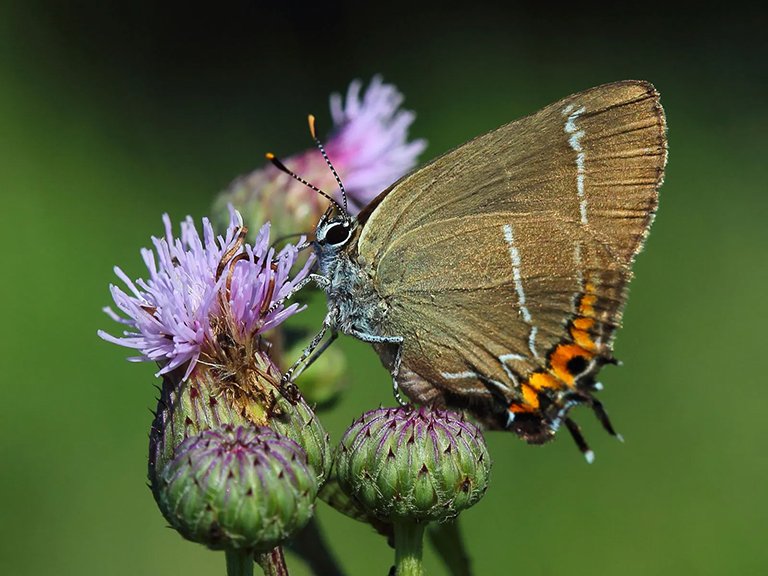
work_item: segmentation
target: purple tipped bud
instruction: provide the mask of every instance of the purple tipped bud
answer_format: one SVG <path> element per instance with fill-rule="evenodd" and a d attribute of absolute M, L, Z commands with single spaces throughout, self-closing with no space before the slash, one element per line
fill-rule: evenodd
<path fill-rule="evenodd" d="M 486 491 L 490 469 L 490 458 L 483 437 L 478 428 L 454 412 L 424 408 L 401 407 L 397 408 L 383 408 L 365 413 L 347 431 L 342 439 L 336 454 L 336 470 L 340 487 L 370 513 L 385 521 L 398 522 L 404 520 L 429 521 L 450 518 L 479 501 Z"/>
<path fill-rule="evenodd" d="M 302 397 L 286 398 L 277 385 L 281 377 L 281 372 L 264 351 L 254 351 L 250 357 L 247 370 L 232 374 L 215 367 L 200 365 L 188 379 L 173 378 L 179 374 L 166 375 L 150 435 L 149 474 L 151 479 L 170 461 L 177 457 L 179 445 L 188 438 L 224 426 L 267 426 L 298 443 L 306 453 L 320 485 L 329 475 L 332 458 L 327 432 Z"/>
<path fill-rule="evenodd" d="M 268 428 L 240 427 L 227 426 L 219 430 L 209 430 L 186 440 L 179 446 L 176 457 L 160 471 L 152 486 L 158 504 L 166 519 L 183 537 L 215 549 L 241 550 L 250 553 L 264 552 L 277 546 L 305 525 L 313 514 L 318 485 L 315 474 L 300 446 Z"/>

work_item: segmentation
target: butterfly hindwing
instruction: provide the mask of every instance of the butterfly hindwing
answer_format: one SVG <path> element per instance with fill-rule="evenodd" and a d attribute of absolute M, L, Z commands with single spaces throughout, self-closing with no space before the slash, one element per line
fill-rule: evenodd
<path fill-rule="evenodd" d="M 517 432 L 531 441 L 545 441 L 572 403 L 589 398 L 599 366 L 612 360 L 612 340 L 620 321 L 633 258 L 640 249 L 654 215 L 666 154 L 665 123 L 657 93 L 649 83 L 629 81 L 602 86 L 564 99 L 535 114 L 485 134 L 444 155 L 393 185 L 360 218 L 365 224 L 357 245 L 360 258 L 373 268 L 375 286 L 390 306 L 382 330 L 403 337 L 399 384 L 414 401 L 467 406 L 491 427 L 507 426 L 510 414 L 519 415 Z M 393 365 L 394 356 L 379 346 L 384 362 Z"/>

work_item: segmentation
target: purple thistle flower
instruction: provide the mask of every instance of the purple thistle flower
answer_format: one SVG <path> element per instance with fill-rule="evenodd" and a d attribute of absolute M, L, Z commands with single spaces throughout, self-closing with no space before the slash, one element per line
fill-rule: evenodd
<path fill-rule="evenodd" d="M 392 85 L 383 83 L 381 76 L 375 76 L 361 98 L 362 83 L 359 79 L 352 82 L 347 92 L 346 104 L 338 93 L 332 95 L 330 101 L 331 112 L 334 124 L 334 131 L 326 146 L 330 157 L 341 173 L 351 201 L 359 207 L 364 207 L 387 187 L 414 167 L 418 156 L 426 147 L 426 140 L 420 139 L 408 143 L 408 130 L 415 118 L 414 112 L 399 109 L 405 97 Z"/>
<path fill-rule="evenodd" d="M 301 309 L 299 304 L 273 306 L 289 293 L 308 273 L 312 259 L 291 279 L 290 271 L 296 261 L 298 249 L 289 244 L 277 254 L 269 245 L 270 224 L 265 224 L 258 233 L 253 245 L 244 244 L 242 218 L 238 212 L 231 208 L 229 225 L 224 236 L 216 235 L 208 219 L 203 219 L 203 234 L 201 238 L 190 216 L 181 224 L 181 238 L 173 237 L 170 218 L 164 214 L 165 237 L 152 239 L 154 250 L 142 249 L 141 254 L 149 272 L 149 279 L 132 281 L 118 266 L 114 271 L 127 287 L 127 291 L 110 284 L 110 290 L 116 306 L 125 317 L 119 315 L 108 307 L 103 310 L 114 320 L 129 328 L 118 338 L 100 330 L 98 334 L 104 340 L 138 350 L 142 355 L 128 359 L 132 361 L 157 361 L 161 367 L 157 375 L 166 374 L 187 363 L 183 379 L 188 378 L 202 354 L 215 362 L 220 348 L 217 336 L 224 332 L 237 343 L 246 344 L 260 334 L 274 327 Z"/>
<path fill-rule="evenodd" d="M 415 117 L 414 113 L 400 108 L 404 96 L 393 85 L 384 83 L 380 76 L 376 76 L 364 91 L 362 82 L 357 80 L 350 85 L 345 98 L 335 93 L 330 98 L 331 115 L 334 124 L 329 137 L 324 143 L 329 156 L 345 185 L 348 194 L 351 212 L 357 212 L 385 189 L 415 166 L 419 155 L 427 147 L 424 139 L 408 141 L 408 131 Z M 232 204 L 241 211 L 249 222 L 271 221 L 279 235 L 311 229 L 327 206 L 327 201 L 315 192 L 269 165 L 236 180 L 217 200 L 216 213 L 225 216 L 227 205 Z M 283 162 L 296 173 L 340 200 L 340 196 L 336 182 L 319 151 L 314 147 L 287 158 Z"/>

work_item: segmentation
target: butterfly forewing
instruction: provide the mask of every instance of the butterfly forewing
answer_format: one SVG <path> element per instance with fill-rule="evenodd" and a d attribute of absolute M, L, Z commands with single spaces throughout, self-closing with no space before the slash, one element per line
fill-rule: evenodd
<path fill-rule="evenodd" d="M 654 214 L 666 156 L 665 119 L 655 91 L 649 83 L 629 81 L 602 86 L 564 99 L 535 114 L 485 134 L 444 155 L 392 186 L 360 217 L 365 223 L 358 245 L 359 256 L 373 268 L 376 289 L 390 305 L 382 331 L 403 336 L 400 386 L 415 400 L 471 406 L 485 398 L 516 413 L 535 415 L 542 429 L 517 430 L 531 441 L 542 441 L 573 399 L 587 399 L 595 372 L 611 358 L 612 337 L 620 321 L 633 258 L 640 249 Z M 491 426 L 505 426 L 504 417 L 482 405 L 476 412 Z"/>

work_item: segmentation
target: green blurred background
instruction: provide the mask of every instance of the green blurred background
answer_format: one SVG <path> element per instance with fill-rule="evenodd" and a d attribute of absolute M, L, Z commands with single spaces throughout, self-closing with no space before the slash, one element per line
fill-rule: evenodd
<path fill-rule="evenodd" d="M 605 369 L 603 399 L 627 443 L 613 442 L 584 410 L 575 412 L 598 455 L 595 465 L 587 466 L 566 434 L 546 447 L 530 447 L 508 434 L 488 435 L 495 464 L 489 495 L 462 520 L 478 574 L 768 574 L 768 451 L 765 413 L 768 400 L 763 343 L 768 317 L 765 295 L 768 276 L 768 159 L 766 155 L 768 62 L 763 13 L 729 2 L 727 10 L 701 4 L 689 10 L 642 4 L 600 10 L 581 3 L 560 7 L 519 4 L 502 9 L 468 2 L 458 8 L 386 3 L 288 3 L 269 7 L 246 2 L 219 3 L 199 11 L 141 0 L 117 6 L 104 2 L 3 2 L 0 6 L 0 182 L 3 253 L 0 425 L 0 574 L 223 574 L 224 559 L 167 529 L 145 485 L 147 437 L 155 394 L 152 366 L 126 363 L 127 351 L 98 340 L 97 328 L 117 329 L 100 310 L 108 301 L 114 263 L 135 275 L 143 274 L 138 249 L 161 230 L 160 214 L 204 216 L 215 193 L 237 175 L 259 166 L 268 148 L 285 155 L 308 147 L 304 115 L 311 110 L 328 126 L 327 96 L 378 72 L 405 92 L 407 106 L 419 114 L 411 135 L 430 140 L 424 160 L 473 136 L 579 90 L 616 79 L 641 78 L 656 83 L 669 119 L 670 160 L 658 218 L 641 258 L 616 353 L 625 366 Z M 371 349 L 346 337 L 341 345 L 355 358 L 350 386 L 341 403 L 323 419 L 335 438 L 361 410 L 392 401 L 388 378 Z M 393 553 L 372 531 L 323 507 L 318 514 L 349 574 L 386 574 Z M 325 305 L 318 299 L 303 321 L 317 326 Z M 430 573 L 444 573 L 436 557 L 427 555 Z M 292 557 L 293 575 L 308 572 Z"/>

